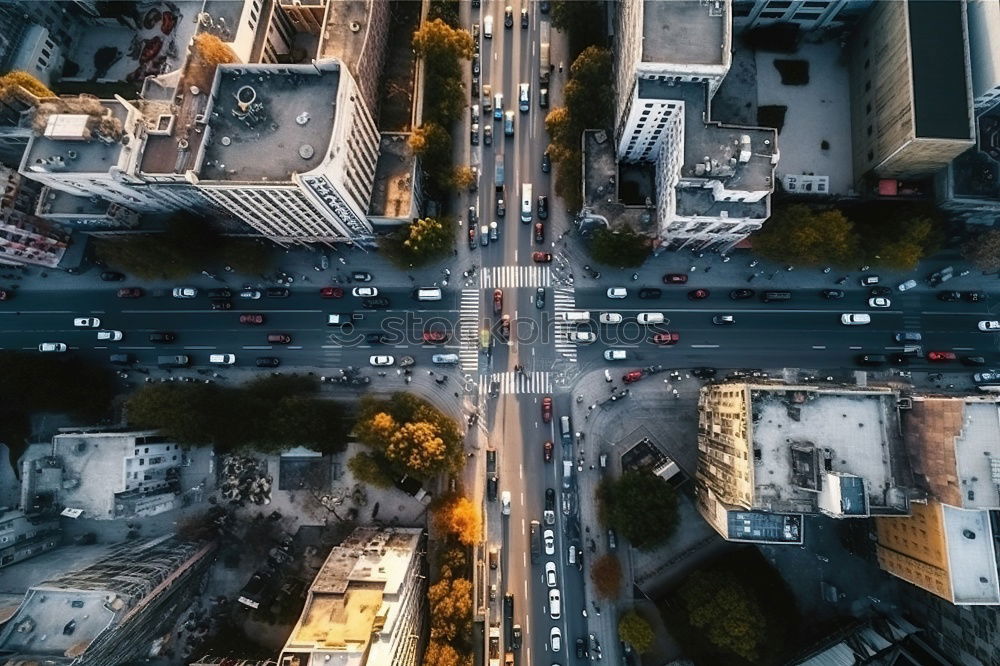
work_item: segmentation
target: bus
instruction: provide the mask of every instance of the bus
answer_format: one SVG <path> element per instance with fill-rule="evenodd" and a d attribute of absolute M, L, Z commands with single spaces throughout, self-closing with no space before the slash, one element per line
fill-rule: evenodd
<path fill-rule="evenodd" d="M 532 183 L 522 183 L 521 204 L 521 221 L 524 223 L 530 223 L 532 220 L 533 202 L 532 197 Z"/>
<path fill-rule="evenodd" d="M 540 20 L 539 39 L 540 46 L 539 51 L 539 80 L 541 84 L 545 84 L 549 81 L 550 73 L 552 68 L 550 62 L 550 32 L 549 21 L 546 19 Z"/>

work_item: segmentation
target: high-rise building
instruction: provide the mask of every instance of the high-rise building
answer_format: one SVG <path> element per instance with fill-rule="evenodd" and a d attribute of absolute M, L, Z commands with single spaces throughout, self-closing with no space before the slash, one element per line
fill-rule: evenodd
<path fill-rule="evenodd" d="M 873 0 L 733 0 L 734 28 L 740 30 L 778 23 L 792 23 L 807 31 L 832 27 L 839 27 L 854 22 L 871 4 Z"/>
<path fill-rule="evenodd" d="M 58 516 L 55 512 L 29 514 L 17 509 L 8 509 L 0 506 L 0 568 L 16 563 L 55 548 L 60 543 L 61 533 Z"/>
<path fill-rule="evenodd" d="M 426 614 L 426 588 L 423 564 L 424 534 L 421 528 L 391 528 L 359 527 L 341 544 L 333 548 L 309 590 L 305 606 L 281 654 L 280 666 L 320 666 L 327 664 L 350 666 L 417 666 L 422 654 L 421 638 Z"/>
<path fill-rule="evenodd" d="M 822 514 L 836 518 L 861 518 L 879 515 L 908 515 L 912 481 L 898 431 L 897 394 L 888 388 L 846 389 L 811 386 L 730 382 L 702 387 L 699 401 L 698 460 L 696 487 L 699 512 L 727 540 L 801 544 L 801 515 Z"/>
<path fill-rule="evenodd" d="M 35 265 L 50 268 L 67 268 L 61 264 L 71 244 L 71 232 L 45 220 L 35 214 L 40 200 L 43 196 L 44 188 L 39 184 L 6 167 L 0 166 L 0 243 L 0 264 L 13 265 Z M 76 259 L 69 268 L 78 266 L 81 258 L 76 252 Z"/>

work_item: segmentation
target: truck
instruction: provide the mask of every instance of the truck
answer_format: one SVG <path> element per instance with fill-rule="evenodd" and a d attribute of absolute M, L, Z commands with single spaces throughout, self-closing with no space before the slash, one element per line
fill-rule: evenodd
<path fill-rule="evenodd" d="M 504 595 L 503 607 L 506 644 L 509 645 L 512 643 L 513 624 L 513 616 L 514 598 L 512 593 L 508 593 Z"/>
<path fill-rule="evenodd" d="M 537 563 L 540 558 L 541 547 L 540 538 L 540 522 L 534 519 L 530 524 L 530 553 L 531 561 L 533 564 Z"/>
<path fill-rule="evenodd" d="M 540 21 L 539 34 L 539 41 L 540 45 L 539 54 L 539 80 L 541 84 L 547 84 L 549 80 L 552 67 L 550 61 L 550 27 L 548 19 L 543 19 Z"/>
<path fill-rule="evenodd" d="M 503 191 L 505 182 L 504 163 L 504 155 L 499 153 L 495 155 L 495 189 L 498 193 Z"/>
<path fill-rule="evenodd" d="M 521 209 L 520 218 L 522 223 L 531 223 L 533 214 L 532 185 L 531 183 L 522 183 L 521 190 Z"/>
<path fill-rule="evenodd" d="M 489 666 L 500 666 L 500 626 L 492 623 L 489 629 Z"/>
<path fill-rule="evenodd" d="M 487 489 L 489 501 L 496 501 L 498 484 L 498 480 L 496 456 L 496 449 L 487 449 L 486 456 Z"/>

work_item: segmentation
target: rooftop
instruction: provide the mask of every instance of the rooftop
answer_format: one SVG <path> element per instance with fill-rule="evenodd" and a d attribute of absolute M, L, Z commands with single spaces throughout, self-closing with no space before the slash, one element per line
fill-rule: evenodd
<path fill-rule="evenodd" d="M 965 510 L 941 504 L 947 546 L 951 583 L 954 602 L 962 604 L 981 603 L 1000 604 L 1000 588 L 989 512 L 978 510 Z"/>
<path fill-rule="evenodd" d="M 584 204 L 589 213 L 595 214 L 606 218 L 613 229 L 627 224 L 638 231 L 655 234 L 655 191 L 648 192 L 654 206 L 647 210 L 646 206 L 629 206 L 621 201 L 618 193 L 619 171 L 624 166 L 617 163 L 613 141 L 605 131 L 587 130 L 584 134 Z M 645 168 L 652 178 L 652 165 L 628 165 L 633 169 Z M 636 174 L 632 174 L 629 180 L 638 183 L 643 182 Z"/>
<path fill-rule="evenodd" d="M 149 174 L 181 174 L 193 167 L 205 135 L 204 127 L 195 121 L 204 114 L 210 96 L 201 90 L 197 95 L 192 93 L 181 72 L 177 71 L 160 77 L 146 79 L 141 98 L 137 103 L 146 118 L 150 121 L 164 114 L 174 114 L 173 124 L 169 133 L 148 134 L 139 168 L 141 172 Z M 175 94 L 178 99 L 174 101 Z"/>
<path fill-rule="evenodd" d="M 326 159 L 334 124 L 340 73 L 336 63 L 317 63 L 312 65 L 260 66 L 225 65 L 219 67 L 208 112 L 210 116 L 200 163 L 200 176 L 203 180 L 288 182 L 294 173 L 304 173 L 316 168 Z"/>
<path fill-rule="evenodd" d="M 407 133 L 382 133 L 380 140 L 380 149 L 376 169 L 373 190 L 368 213 L 373 216 L 408 219 L 414 209 L 413 176 L 416 159 L 409 145 Z"/>
<path fill-rule="evenodd" d="M 709 2 L 698 0 L 643 0 L 643 28 L 642 61 L 653 63 L 722 65 L 727 53 L 726 30 L 730 17 L 726 15 L 730 5 L 729 0 L 713 0 Z"/>
<path fill-rule="evenodd" d="M 23 158 L 22 170 L 46 172 L 81 173 L 98 173 L 105 174 L 119 162 L 123 146 L 121 141 L 107 141 L 96 138 L 55 138 L 42 134 L 34 136 Z M 127 116 L 127 110 L 118 101 L 102 101 L 101 106 L 123 125 Z M 56 124 L 58 116 L 65 116 L 73 114 L 52 114 L 48 119 Z"/>
<path fill-rule="evenodd" d="M 349 71 L 358 72 L 358 62 L 361 56 L 368 32 L 369 13 L 367 0 L 341 0 L 328 2 L 327 16 L 319 51 L 319 59 L 334 58 L 347 65 Z"/>
<path fill-rule="evenodd" d="M 727 517 L 728 529 L 728 539 L 732 540 L 773 543 L 802 543 L 802 516 L 798 514 L 787 514 L 750 511 L 730 510 Z"/>
<path fill-rule="evenodd" d="M 107 215 L 109 208 L 109 202 L 98 197 L 82 197 L 52 188 L 46 188 L 44 200 L 40 201 L 38 210 L 40 215 Z"/>
<path fill-rule="evenodd" d="M 915 135 L 919 137 L 932 137 L 972 140 L 970 96 L 968 86 L 969 54 L 962 17 L 964 4 L 945 0 L 908 0 L 910 47 L 914 101 Z"/>

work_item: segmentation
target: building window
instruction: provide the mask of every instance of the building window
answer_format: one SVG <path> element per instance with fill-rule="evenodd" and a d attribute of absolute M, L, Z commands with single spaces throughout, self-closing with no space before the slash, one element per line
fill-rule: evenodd
<path fill-rule="evenodd" d="M 791 2 L 788 0 L 772 0 L 767 3 L 766 7 L 769 9 L 786 9 L 791 6 Z"/>
<path fill-rule="evenodd" d="M 820 14 L 807 12 L 799 12 L 793 15 L 793 19 L 799 21 L 813 21 L 817 20 L 820 16 Z"/>
<path fill-rule="evenodd" d="M 778 11 L 764 11 L 759 14 L 760 18 L 768 19 L 773 18 L 781 18 L 784 16 L 784 12 Z"/>

